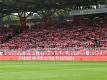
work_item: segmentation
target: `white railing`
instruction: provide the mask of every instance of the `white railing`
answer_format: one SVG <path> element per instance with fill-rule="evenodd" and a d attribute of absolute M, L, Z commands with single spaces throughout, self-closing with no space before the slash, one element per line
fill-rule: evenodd
<path fill-rule="evenodd" d="M 89 14 L 102 13 L 107 13 L 107 8 L 102 8 L 100 9 L 93 9 L 81 10 L 74 10 L 70 12 L 71 17 L 73 15 L 80 15 Z"/>
<path fill-rule="evenodd" d="M 45 49 L 38 48 L 40 49 L 36 49 L 22 50 L 12 49 L 4 50 L 0 50 L 0 56 L 4 55 L 5 56 L 42 56 L 47 55 L 48 56 L 57 55 L 66 56 L 64 55 L 68 56 L 72 56 L 70 55 L 76 56 L 80 55 L 83 56 L 81 55 L 85 56 L 98 55 L 99 56 L 103 55 L 107 55 L 107 48 L 62 48 L 64 49 L 58 48 L 43 48 Z"/>

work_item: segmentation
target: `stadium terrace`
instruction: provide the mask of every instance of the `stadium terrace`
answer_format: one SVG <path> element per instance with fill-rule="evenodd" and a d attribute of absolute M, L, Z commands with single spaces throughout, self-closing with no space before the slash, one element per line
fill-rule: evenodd
<path fill-rule="evenodd" d="M 107 1 L 103 0 L 84 0 L 86 1 L 80 0 L 29 0 L 20 0 L 22 1 L 16 0 L 0 0 L 0 60 L 34 60 L 65 61 L 107 61 L 107 16 L 106 18 L 107 12 Z"/>

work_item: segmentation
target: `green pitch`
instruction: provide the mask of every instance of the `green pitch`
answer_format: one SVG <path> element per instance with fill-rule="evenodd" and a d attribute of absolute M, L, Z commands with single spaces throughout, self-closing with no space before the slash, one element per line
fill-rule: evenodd
<path fill-rule="evenodd" d="M 33 61 L 0 61 L 0 80 L 107 80 L 107 62 L 48 62 L 42 61 L 44 62 L 40 61 L 41 62 Z"/>

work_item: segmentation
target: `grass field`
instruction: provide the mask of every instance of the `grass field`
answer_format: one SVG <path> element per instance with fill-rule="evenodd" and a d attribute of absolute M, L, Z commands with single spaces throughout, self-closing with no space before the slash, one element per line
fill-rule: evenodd
<path fill-rule="evenodd" d="M 107 62 L 47 62 L 43 61 L 45 62 L 29 61 L 0 61 L 0 80 L 107 80 Z"/>

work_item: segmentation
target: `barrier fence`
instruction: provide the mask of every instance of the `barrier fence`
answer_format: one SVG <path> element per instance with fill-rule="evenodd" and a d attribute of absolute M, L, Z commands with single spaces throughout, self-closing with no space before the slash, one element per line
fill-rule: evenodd
<path fill-rule="evenodd" d="M 45 61 L 107 61 L 107 56 L 0 56 L 0 60 L 32 60 Z"/>
<path fill-rule="evenodd" d="M 92 49 L 93 48 L 88 49 L 90 48 L 86 49 L 76 48 L 70 49 L 72 48 L 62 49 L 57 49 L 53 48 L 55 49 L 50 48 L 52 49 L 46 48 L 48 49 L 38 49 L 22 50 L 12 50 L 14 49 L 10 50 L 0 50 L 0 60 L 41 60 L 56 61 L 107 61 L 107 49 L 105 48 L 98 48 Z"/>

